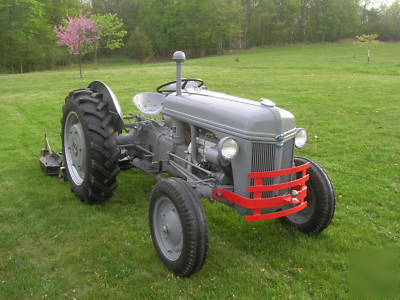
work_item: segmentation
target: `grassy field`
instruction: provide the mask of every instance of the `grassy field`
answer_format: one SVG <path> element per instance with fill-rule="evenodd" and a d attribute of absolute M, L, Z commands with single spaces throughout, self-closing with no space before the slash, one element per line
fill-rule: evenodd
<path fill-rule="evenodd" d="M 373 49 L 371 63 L 366 64 L 366 50 L 350 44 L 328 44 L 258 49 L 240 52 L 227 56 L 188 60 L 183 67 L 183 76 L 203 78 L 208 88 L 253 99 L 264 97 L 273 100 L 277 105 L 294 113 L 298 126 L 307 128 L 310 136 L 309 144 L 296 155 L 314 158 L 326 168 L 334 183 L 337 197 L 337 210 L 332 223 L 320 236 L 310 237 L 285 226 L 278 220 L 249 223 L 228 207 L 203 201 L 208 219 L 210 235 L 210 248 L 206 266 L 190 279 L 175 278 L 163 265 L 156 255 L 150 236 L 148 221 L 148 200 L 155 181 L 138 170 L 123 171 L 118 178 L 119 186 L 113 198 L 105 204 L 92 206 L 80 203 L 70 191 L 69 184 L 43 175 L 38 160 L 45 130 L 49 133 L 50 142 L 55 149 L 61 149 L 60 130 L 61 107 L 69 91 L 86 86 L 94 79 L 105 81 L 115 92 L 125 113 L 136 111 L 130 99 L 136 93 L 154 90 L 156 86 L 175 78 L 175 67 L 173 62 L 140 65 L 129 62 L 103 65 L 96 71 L 90 66 L 84 66 L 84 78 L 80 80 L 78 68 L 18 75 L 0 75 L 0 299 L 56 299 L 125 299 L 140 298 L 169 299 L 180 298 L 239 299 L 274 298 L 295 299 L 352 298 L 349 283 L 353 252 L 360 249 L 398 247 L 400 243 L 400 45 L 387 43 Z"/>

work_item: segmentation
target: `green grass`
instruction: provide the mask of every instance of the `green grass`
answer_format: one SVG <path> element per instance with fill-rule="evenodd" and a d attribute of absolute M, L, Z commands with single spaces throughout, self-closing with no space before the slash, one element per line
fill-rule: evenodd
<path fill-rule="evenodd" d="M 175 68 L 172 62 L 139 65 L 130 63 L 104 64 L 96 71 L 90 66 L 84 66 L 85 79 L 79 79 L 78 68 L 0 77 L 0 299 L 44 298 L 113 299 L 152 298 L 156 299 L 191 298 L 229 299 L 284 298 L 295 299 L 350 298 L 349 273 L 351 266 L 350 255 L 356 250 L 399 246 L 400 232 L 400 54 L 400 44 L 387 43 L 373 49 L 371 64 L 366 64 L 366 50 L 350 44 L 326 44 L 257 49 L 235 53 L 229 56 L 187 60 L 183 68 L 184 76 L 203 78 L 210 89 L 254 99 L 269 98 L 279 106 L 295 114 L 298 127 L 307 127 L 310 137 L 309 145 L 296 154 L 315 159 L 325 167 L 334 182 L 337 196 L 337 210 L 332 223 L 320 236 L 310 237 L 285 226 L 278 220 L 249 223 L 228 207 L 203 201 L 208 219 L 210 235 L 210 248 L 207 262 L 201 271 L 189 279 L 175 278 L 162 264 L 153 248 L 148 225 L 148 200 L 155 181 L 138 170 L 123 171 L 118 178 L 119 186 L 111 200 L 103 205 L 88 206 L 80 203 L 70 191 L 69 184 L 43 175 L 38 160 L 43 141 L 43 132 L 47 129 L 52 147 L 61 149 L 60 132 L 61 107 L 68 91 L 87 86 L 90 81 L 97 79 L 104 81 L 114 90 L 125 113 L 134 111 L 132 96 L 140 92 L 153 90 L 161 83 L 175 79 Z"/>

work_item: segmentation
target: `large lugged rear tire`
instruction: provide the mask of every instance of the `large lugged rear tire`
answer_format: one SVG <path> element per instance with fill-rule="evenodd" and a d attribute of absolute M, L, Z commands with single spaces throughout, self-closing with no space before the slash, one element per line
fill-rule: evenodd
<path fill-rule="evenodd" d="M 171 178 L 160 181 L 154 188 L 150 200 L 149 216 L 152 239 L 158 255 L 165 265 L 177 275 L 183 277 L 192 275 L 201 269 L 205 262 L 208 250 L 208 229 L 206 217 L 199 197 L 185 181 L 177 178 Z"/>
<path fill-rule="evenodd" d="M 310 159 L 299 157 L 295 157 L 294 161 L 296 166 L 310 162 L 312 166 L 307 170 L 310 177 L 306 184 L 307 188 L 307 196 L 305 200 L 308 202 L 307 207 L 298 213 L 287 216 L 282 219 L 287 224 L 309 234 L 317 234 L 323 231 L 330 224 L 333 217 L 336 206 L 336 200 L 333 185 L 330 178 L 321 165 Z"/>
<path fill-rule="evenodd" d="M 71 92 L 65 100 L 65 104 L 63 107 L 63 116 L 61 120 L 62 130 L 61 134 L 62 138 L 64 159 L 67 177 L 71 185 L 71 189 L 76 196 L 83 202 L 88 203 L 100 203 L 109 199 L 112 195 L 114 190 L 117 186 L 116 177 L 119 172 L 118 162 L 120 151 L 117 145 L 117 138 L 118 134 L 115 114 L 110 111 L 108 102 L 103 99 L 102 94 L 96 93 L 89 89 L 82 89 Z"/>

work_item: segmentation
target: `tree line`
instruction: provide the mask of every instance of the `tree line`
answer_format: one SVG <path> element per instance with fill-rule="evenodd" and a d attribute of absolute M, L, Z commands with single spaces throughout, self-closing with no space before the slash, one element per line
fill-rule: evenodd
<path fill-rule="evenodd" d="M 90 0 L 1 0 L 0 5 L 0 73 L 15 72 L 23 72 L 51 68 L 75 62 L 75 58 L 70 55 L 65 47 L 58 47 L 54 26 L 62 23 L 66 16 L 76 16 L 83 12 L 90 12 L 98 16 L 109 14 L 115 15 L 123 22 L 123 30 L 127 32 L 117 49 L 104 47 L 97 50 L 99 56 L 110 56 L 112 52 L 123 53 L 139 60 L 154 57 L 167 57 L 176 49 L 186 50 L 188 57 L 199 57 L 214 54 L 221 54 L 228 50 L 263 46 L 268 45 L 307 42 L 331 42 L 353 37 L 365 33 L 377 33 L 382 41 L 400 41 L 400 0 L 396 0 L 391 6 L 372 7 L 369 0 L 362 1 L 358 0 Z"/>

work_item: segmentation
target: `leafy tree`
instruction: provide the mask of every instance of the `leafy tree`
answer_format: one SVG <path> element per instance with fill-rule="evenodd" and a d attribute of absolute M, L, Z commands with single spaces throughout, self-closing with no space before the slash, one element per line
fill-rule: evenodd
<path fill-rule="evenodd" d="M 306 40 L 307 28 L 307 13 L 311 4 L 311 0 L 300 0 L 300 6 L 299 25 L 299 32 L 300 36 L 299 40 L 302 42 L 305 42 Z"/>
<path fill-rule="evenodd" d="M 1 28 L 0 35 L 0 61 L 10 67 L 12 73 L 15 71 L 15 67 L 19 65 L 19 70 L 22 74 L 24 70 L 23 66 L 30 60 L 35 58 L 36 55 L 40 55 L 40 39 L 39 39 L 44 28 L 41 20 L 44 15 L 44 8 L 42 4 L 35 0 L 12 0 L 5 3 L 0 1 L 0 24 Z"/>
<path fill-rule="evenodd" d="M 249 46 L 249 37 L 248 39 L 249 31 L 248 33 L 249 29 L 251 16 L 251 11 L 252 1 L 250 0 L 244 0 L 243 6 L 244 4 L 245 8 L 245 14 L 244 39 L 244 48 L 248 48 Z"/>
<path fill-rule="evenodd" d="M 359 0 L 312 0 L 310 3 L 309 10 L 307 16 L 307 39 L 313 42 L 337 41 L 337 40 L 354 36 L 359 30 L 360 20 L 359 13 L 360 11 Z"/>
<path fill-rule="evenodd" d="M 381 40 L 400 41 L 400 0 L 396 0 L 390 5 L 372 6 L 373 0 L 93 0 L 89 1 L 77 0 L 0 0 L 0 70 L 27 71 L 67 64 L 75 57 L 68 54 L 67 48 L 57 47 L 56 42 L 58 38 L 53 32 L 54 24 L 61 24 L 65 15 L 78 16 L 80 10 L 87 11 L 89 8 L 99 16 L 97 28 L 100 39 L 94 45 L 95 57 L 125 46 L 128 54 L 137 56 L 140 60 L 152 55 L 168 56 L 176 49 L 182 49 L 191 57 L 222 53 L 228 49 L 308 41 L 313 42 L 334 41 L 359 35 L 376 32 Z M 81 56 L 94 48 L 88 46 Z"/>
<path fill-rule="evenodd" d="M 67 16 L 67 19 L 64 20 L 65 25 L 54 26 L 54 30 L 56 34 L 59 38 L 58 45 L 64 45 L 68 47 L 70 54 L 74 55 L 79 57 L 80 77 L 83 78 L 82 71 L 82 65 L 81 61 L 83 55 L 93 50 L 95 45 L 96 41 L 100 39 L 98 30 L 96 28 L 97 21 L 92 18 L 89 13 L 83 15 L 81 11 L 80 16 L 76 17 Z"/>
<path fill-rule="evenodd" d="M 380 41 L 376 40 L 378 38 L 378 34 L 374 33 L 376 34 L 363 34 L 359 36 L 356 36 L 357 41 L 356 43 L 360 45 L 362 47 L 367 47 L 368 51 L 367 54 L 368 60 L 368 64 L 370 61 L 370 50 L 373 45 L 377 46 L 379 42 Z"/>
<path fill-rule="evenodd" d="M 142 62 L 145 59 L 153 56 L 154 54 L 151 42 L 150 41 L 144 32 L 141 31 L 139 27 L 136 27 L 135 31 L 131 34 L 128 40 L 127 47 L 127 55 L 133 58 L 135 58 Z"/>
<path fill-rule="evenodd" d="M 97 68 L 97 50 L 100 48 L 105 48 L 111 50 L 119 49 L 124 46 L 123 38 L 128 33 L 123 28 L 124 25 L 121 19 L 115 14 L 108 13 L 104 15 L 95 15 L 93 16 L 97 23 L 97 28 L 99 33 L 100 39 L 95 43 L 94 56 L 94 64 Z"/>
<path fill-rule="evenodd" d="M 374 29 L 370 27 L 365 29 L 364 33 L 371 32 L 378 32 L 381 40 L 389 40 L 391 41 L 396 40 L 400 40 L 400 0 L 397 0 L 389 6 L 382 5 L 378 12 L 378 18 L 374 21 L 377 21 L 372 25 L 375 25 Z"/>
<path fill-rule="evenodd" d="M 0 69 L 4 71 L 8 70 L 12 72 L 22 72 L 31 71 L 37 69 L 48 68 L 58 64 L 65 59 L 65 51 L 58 50 L 55 42 L 56 38 L 52 30 L 55 23 L 60 22 L 63 15 L 69 12 L 73 13 L 77 12 L 80 5 L 77 0 L 1 0 L 0 5 Z"/>

